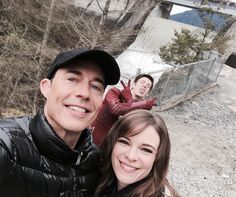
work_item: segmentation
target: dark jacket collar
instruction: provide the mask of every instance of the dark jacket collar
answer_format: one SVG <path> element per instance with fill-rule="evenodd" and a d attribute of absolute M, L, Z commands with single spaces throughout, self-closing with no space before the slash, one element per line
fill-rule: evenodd
<path fill-rule="evenodd" d="M 128 197 L 133 193 L 134 189 L 138 187 L 139 185 L 143 184 L 144 181 L 145 183 L 145 179 L 143 179 L 139 181 L 129 185 L 126 187 L 118 191 L 117 190 L 117 183 L 116 181 L 118 180 L 114 180 L 112 183 L 101 196 L 102 197 Z M 163 187 L 162 192 L 155 194 L 155 196 L 160 197 L 164 197 L 164 189 Z"/>
<path fill-rule="evenodd" d="M 30 130 L 34 142 L 41 154 L 57 162 L 72 164 L 75 163 L 78 157 L 81 153 L 86 154 L 90 149 L 92 145 L 92 141 L 91 132 L 87 129 L 84 130 L 81 135 L 79 141 L 78 141 L 74 150 L 70 149 L 70 147 L 54 132 L 52 128 L 49 124 L 44 115 L 40 110 L 31 121 L 30 124 Z"/>
<path fill-rule="evenodd" d="M 117 190 L 117 184 L 116 179 L 107 189 L 104 193 L 105 193 L 104 197 L 124 197 L 131 196 L 127 194 L 132 194 L 132 191 L 138 186 L 143 183 L 144 180 L 139 181 L 135 183 L 131 184 L 124 188 L 118 191 Z"/>

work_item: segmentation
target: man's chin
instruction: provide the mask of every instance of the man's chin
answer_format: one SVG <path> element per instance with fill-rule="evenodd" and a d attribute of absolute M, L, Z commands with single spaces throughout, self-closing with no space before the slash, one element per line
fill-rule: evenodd
<path fill-rule="evenodd" d="M 141 98 L 145 97 L 144 93 L 139 93 L 138 97 L 139 96 Z"/>
<path fill-rule="evenodd" d="M 138 101 L 143 99 L 143 96 L 137 95 L 136 96 L 136 100 Z"/>

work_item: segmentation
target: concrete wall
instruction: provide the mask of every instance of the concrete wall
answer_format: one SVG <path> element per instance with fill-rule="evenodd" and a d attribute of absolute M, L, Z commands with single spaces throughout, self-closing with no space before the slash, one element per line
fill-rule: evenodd
<path fill-rule="evenodd" d="M 157 17 L 153 16 L 148 18 L 140 32 L 137 37 L 135 41 L 129 48 L 133 49 L 144 50 L 147 52 L 158 52 L 160 47 L 172 41 L 172 39 L 174 36 L 174 32 L 176 29 L 179 33 L 183 27 L 184 28 L 191 30 L 189 31 L 203 31 L 203 29 L 198 27 L 170 20 Z"/>
<path fill-rule="evenodd" d="M 171 66 L 164 63 L 161 59 L 158 53 L 161 46 L 166 44 L 171 41 L 174 36 L 174 32 L 175 30 L 179 31 L 183 28 L 189 29 L 189 30 L 193 31 L 195 30 L 202 31 L 203 29 L 193 26 L 173 21 L 167 19 L 159 18 L 154 11 L 147 20 L 142 28 L 139 33 L 135 41 L 129 46 L 127 50 L 122 53 L 117 59 L 121 69 L 122 76 L 129 78 L 134 76 L 137 72 L 137 70 L 141 70 L 142 73 L 151 73 L 155 72 L 154 78 L 155 77 L 157 81 L 163 70 L 171 68 Z"/>

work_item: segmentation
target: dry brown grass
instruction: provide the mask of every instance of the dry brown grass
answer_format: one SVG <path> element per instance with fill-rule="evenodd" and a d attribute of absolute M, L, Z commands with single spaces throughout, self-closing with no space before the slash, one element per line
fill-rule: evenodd
<path fill-rule="evenodd" d="M 24 112 L 17 109 L 10 108 L 8 109 L 3 110 L 1 115 L 3 116 L 1 117 L 13 117 L 22 116 L 26 114 Z"/>

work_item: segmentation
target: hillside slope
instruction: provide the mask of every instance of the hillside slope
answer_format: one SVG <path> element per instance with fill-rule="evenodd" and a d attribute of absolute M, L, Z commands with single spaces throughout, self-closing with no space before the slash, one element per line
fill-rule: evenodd
<path fill-rule="evenodd" d="M 188 197 L 206 197 L 213 196 L 215 197 L 236 196 L 236 122 L 236 70 L 224 65 L 219 77 L 217 86 L 195 97 L 191 100 L 183 103 L 170 110 L 160 113 L 166 121 L 170 134 L 172 145 L 172 150 L 169 176 L 171 181 L 177 189 L 181 196 Z"/>

